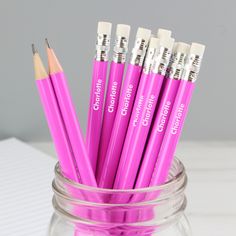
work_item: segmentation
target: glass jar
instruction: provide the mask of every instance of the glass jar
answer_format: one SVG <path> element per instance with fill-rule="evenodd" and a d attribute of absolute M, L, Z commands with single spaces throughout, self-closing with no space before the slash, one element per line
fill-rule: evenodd
<path fill-rule="evenodd" d="M 191 235 L 190 226 L 184 214 L 186 206 L 186 198 L 184 192 L 187 183 L 187 179 L 184 167 L 178 159 L 175 159 L 170 172 L 168 180 L 164 185 L 140 189 L 128 190 L 121 190 L 101 189 L 82 185 L 74 182 L 64 177 L 61 172 L 58 163 L 55 168 L 55 178 L 52 185 L 54 193 L 53 204 L 55 211 L 52 217 L 48 232 L 48 236 L 75 236 L 96 235 L 100 236 L 111 235 L 124 235 L 175 236 L 187 236 Z"/>

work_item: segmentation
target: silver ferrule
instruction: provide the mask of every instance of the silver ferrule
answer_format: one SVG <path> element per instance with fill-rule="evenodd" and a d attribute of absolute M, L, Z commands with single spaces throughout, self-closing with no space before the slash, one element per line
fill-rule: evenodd
<path fill-rule="evenodd" d="M 98 61 L 108 61 L 109 57 L 110 43 L 110 35 L 102 34 L 97 34 L 96 49 L 95 59 Z"/>
<path fill-rule="evenodd" d="M 144 61 L 145 56 L 148 45 L 148 41 L 147 41 L 144 39 L 140 38 L 136 38 L 134 48 L 133 48 L 131 57 L 130 64 L 140 66 L 142 66 Z"/>
<path fill-rule="evenodd" d="M 113 62 L 120 63 L 125 63 L 126 59 L 126 57 L 128 50 L 128 39 L 125 37 L 120 36 L 116 36 L 115 45 L 114 44 L 113 55 Z"/>
<path fill-rule="evenodd" d="M 180 80 L 183 74 L 184 67 L 186 62 L 187 54 L 179 52 L 176 52 L 171 55 L 171 57 L 170 62 L 167 71 L 167 77 L 172 79 L 179 80 Z"/>
<path fill-rule="evenodd" d="M 157 55 L 157 50 L 159 49 L 155 48 L 148 48 L 146 56 L 144 62 L 143 73 L 148 74 L 152 71 L 154 60 L 156 53 Z"/>
<path fill-rule="evenodd" d="M 154 59 L 153 68 L 152 72 L 158 74 L 163 75 L 163 77 L 166 73 L 167 67 L 168 67 L 171 55 L 171 50 L 168 48 L 162 47 L 161 45 L 159 52 L 155 57 Z"/>
<path fill-rule="evenodd" d="M 196 81 L 200 70 L 202 59 L 202 57 L 198 55 L 194 54 L 190 54 L 187 58 L 186 63 L 184 68 L 183 73 L 182 79 L 187 81 L 194 82 Z"/>

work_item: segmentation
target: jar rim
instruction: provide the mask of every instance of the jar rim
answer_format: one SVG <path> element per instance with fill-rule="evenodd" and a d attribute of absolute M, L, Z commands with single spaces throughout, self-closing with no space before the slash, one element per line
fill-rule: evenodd
<path fill-rule="evenodd" d="M 164 184 L 148 187 L 133 189 L 113 189 L 103 188 L 85 185 L 74 181 L 68 178 L 63 175 L 60 169 L 59 163 L 58 161 L 54 169 L 55 174 L 56 178 L 60 179 L 60 180 L 74 188 L 86 191 L 101 193 L 109 194 L 120 193 L 127 193 L 131 194 L 146 193 L 156 191 L 158 191 L 170 188 L 180 181 L 184 178 L 186 177 L 185 168 L 181 161 L 177 158 L 175 158 L 173 162 L 172 167 L 172 169 L 174 165 L 178 167 L 178 172 L 171 176 L 169 176 L 169 178 Z"/>
<path fill-rule="evenodd" d="M 56 212 L 64 217 L 68 218 L 69 221 L 91 224 L 97 222 L 105 227 L 111 224 L 122 223 L 119 216 L 128 213 L 132 214 L 137 212 L 138 215 L 142 216 L 139 220 L 139 224 L 146 225 L 148 221 L 151 226 L 155 217 L 155 222 L 154 224 L 159 226 L 171 221 L 180 215 L 184 210 L 186 206 L 186 198 L 184 192 L 187 182 L 187 178 L 183 164 L 177 159 L 175 159 L 172 164 L 169 174 L 168 181 L 162 185 L 137 189 L 105 189 L 88 186 L 75 182 L 67 178 L 61 173 L 59 164 L 57 162 L 55 169 L 55 177 L 52 184 L 54 193 L 53 202 L 53 206 Z M 126 222 L 130 225 L 136 225 L 137 222 L 128 221 Z M 89 218 L 91 210 L 94 214 L 95 218 Z M 157 217 L 155 213 L 156 209 L 159 212 Z M 154 215 L 146 214 L 152 211 Z M 107 215 L 108 219 L 103 217 L 103 214 Z"/>

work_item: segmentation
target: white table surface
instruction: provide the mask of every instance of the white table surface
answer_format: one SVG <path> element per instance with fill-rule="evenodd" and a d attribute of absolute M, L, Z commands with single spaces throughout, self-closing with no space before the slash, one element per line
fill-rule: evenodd
<path fill-rule="evenodd" d="M 193 235 L 198 236 L 231 236 L 236 235 L 236 141 L 232 141 L 228 142 L 181 142 L 178 147 L 177 155 L 183 162 L 186 168 L 189 179 L 188 186 L 186 191 L 188 200 L 188 204 L 186 212 L 193 231 Z M 54 149 L 51 143 L 29 143 L 33 146 L 55 157 Z"/>

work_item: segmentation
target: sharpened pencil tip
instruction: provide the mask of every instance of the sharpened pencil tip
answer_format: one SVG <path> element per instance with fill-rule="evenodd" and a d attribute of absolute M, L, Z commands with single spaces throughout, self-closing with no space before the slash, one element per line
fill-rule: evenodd
<path fill-rule="evenodd" d="M 45 42 L 48 48 L 50 48 L 50 46 L 49 42 L 47 38 L 45 38 Z"/>
<path fill-rule="evenodd" d="M 36 55 L 37 51 L 34 44 L 32 44 L 32 51 L 34 55 L 35 53 Z"/>

